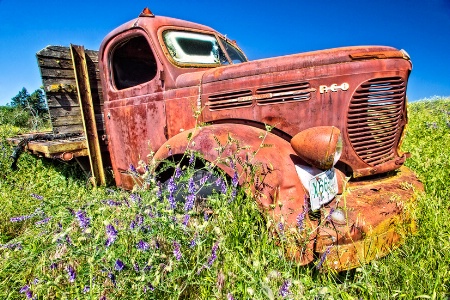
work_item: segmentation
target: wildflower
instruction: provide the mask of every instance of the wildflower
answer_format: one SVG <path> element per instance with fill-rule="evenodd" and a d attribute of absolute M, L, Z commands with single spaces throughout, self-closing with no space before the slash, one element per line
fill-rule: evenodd
<path fill-rule="evenodd" d="M 189 193 L 194 194 L 196 191 L 195 183 L 193 178 L 191 178 L 193 177 L 189 178 L 188 185 L 188 189 Z"/>
<path fill-rule="evenodd" d="M 194 248 L 196 245 L 197 234 L 196 233 L 194 237 L 190 242 L 189 247 L 192 248 Z"/>
<path fill-rule="evenodd" d="M 115 270 L 120 271 L 122 271 L 123 270 L 125 266 L 123 262 L 119 259 L 117 259 L 115 263 L 115 267 L 114 265 Z"/>
<path fill-rule="evenodd" d="M 236 171 L 235 172 L 232 179 L 232 183 L 235 188 L 237 186 L 239 181 L 238 174 Z"/>
<path fill-rule="evenodd" d="M 135 263 L 134 262 L 133 267 L 136 273 L 137 271 L 137 273 L 140 272 L 140 268 L 138 264 L 139 263 Z"/>
<path fill-rule="evenodd" d="M 38 200 L 43 200 L 44 197 L 40 195 L 32 193 L 30 196 Z"/>
<path fill-rule="evenodd" d="M 330 245 L 322 255 L 320 260 L 316 267 L 316 269 L 320 269 L 326 258 L 330 252 L 331 248 L 331 247 Z"/>
<path fill-rule="evenodd" d="M 171 210 L 172 209 L 175 209 L 176 207 L 176 201 L 172 193 L 169 196 L 168 200 L 170 205 Z"/>
<path fill-rule="evenodd" d="M 20 222 L 31 218 L 35 215 L 33 214 L 29 214 L 31 215 L 26 215 L 10 218 L 10 222 Z"/>
<path fill-rule="evenodd" d="M 130 164 L 129 168 L 130 172 L 135 173 L 137 173 L 137 171 L 135 167 L 131 164 Z"/>
<path fill-rule="evenodd" d="M 183 219 L 182 225 L 183 224 L 185 226 L 187 226 L 190 218 L 190 215 L 188 214 L 186 214 Z"/>
<path fill-rule="evenodd" d="M 193 208 L 195 200 L 195 194 L 189 194 L 187 197 L 184 207 L 184 211 L 187 212 L 191 210 Z"/>
<path fill-rule="evenodd" d="M 192 165 L 193 164 L 195 160 L 195 156 L 194 152 L 191 152 L 191 154 L 189 160 L 189 165 Z"/>
<path fill-rule="evenodd" d="M 35 222 L 35 225 L 40 225 L 48 223 L 50 221 L 51 217 L 48 217 L 44 219 L 39 221 Z"/>
<path fill-rule="evenodd" d="M 297 216 L 297 224 L 299 231 L 302 231 L 304 228 L 304 221 L 305 217 L 309 210 L 308 206 L 304 206 L 303 208 L 304 208 L 302 212 Z"/>
<path fill-rule="evenodd" d="M 133 230 L 135 229 L 136 225 L 136 224 L 135 220 L 132 220 L 130 224 L 130 229 Z"/>
<path fill-rule="evenodd" d="M 65 239 L 68 245 L 73 245 L 72 241 L 69 235 L 67 235 L 69 234 L 65 235 Z"/>
<path fill-rule="evenodd" d="M 137 245 L 137 248 L 140 250 L 145 251 L 149 250 L 150 246 L 149 243 L 146 242 L 142 240 L 140 240 Z"/>
<path fill-rule="evenodd" d="M 228 293 L 227 296 L 227 300 L 234 300 L 234 298 L 232 294 L 230 293 Z"/>
<path fill-rule="evenodd" d="M 150 271 L 152 268 L 152 266 L 150 265 L 146 265 L 144 268 L 144 272 Z"/>
<path fill-rule="evenodd" d="M 175 170 L 175 175 L 174 175 L 176 179 L 180 178 L 182 174 L 182 172 L 180 166 L 177 166 Z"/>
<path fill-rule="evenodd" d="M 116 206 L 120 206 L 123 204 L 120 202 L 116 201 L 109 199 L 103 202 L 109 206 L 113 206 L 112 207 Z"/>
<path fill-rule="evenodd" d="M 235 199 L 237 194 L 237 190 L 235 186 L 234 185 L 231 192 L 231 196 L 229 202 L 230 204 Z"/>
<path fill-rule="evenodd" d="M 108 275 L 108 279 L 109 277 L 111 281 L 114 285 L 115 287 L 116 285 L 116 278 L 114 274 L 115 273 L 109 272 Z"/>
<path fill-rule="evenodd" d="M 75 215 L 78 219 L 79 225 L 81 229 L 85 230 L 89 227 L 90 223 L 90 218 L 86 217 L 86 212 L 80 210 L 76 212 Z"/>
<path fill-rule="evenodd" d="M 334 209 L 335 208 L 331 208 L 326 218 L 327 223 L 328 222 L 332 222 L 331 217 L 332 213 L 333 215 Z"/>
<path fill-rule="evenodd" d="M 284 229 L 284 224 L 281 222 L 278 223 L 278 228 L 281 234 L 283 233 Z"/>
<path fill-rule="evenodd" d="M 107 300 L 106 296 L 104 295 L 103 295 L 98 299 L 101 300 Z"/>
<path fill-rule="evenodd" d="M 57 263 L 52 263 L 49 267 L 51 270 L 56 269 L 58 265 Z"/>
<path fill-rule="evenodd" d="M 205 211 L 204 214 L 204 221 L 208 221 L 210 217 L 210 214 L 209 213 Z"/>
<path fill-rule="evenodd" d="M 145 294 L 147 291 L 154 291 L 154 288 L 152 284 L 150 283 L 148 283 L 146 286 L 145 285 L 143 289 L 144 291 Z"/>
<path fill-rule="evenodd" d="M 212 266 L 212 265 L 217 258 L 217 253 L 218 245 L 219 245 L 217 241 L 212 248 L 210 258 L 209 256 L 208 261 L 207 263 L 209 267 Z"/>
<path fill-rule="evenodd" d="M 89 285 L 85 285 L 85 287 L 83 289 L 83 293 L 85 294 L 89 292 L 90 290 L 90 286 Z"/>
<path fill-rule="evenodd" d="M 142 200 L 140 196 L 141 195 L 135 194 L 130 194 L 129 199 L 130 197 L 130 200 L 138 205 L 140 205 L 140 204 Z"/>
<path fill-rule="evenodd" d="M 30 289 L 29 286 L 30 285 L 26 285 L 22 287 L 19 292 L 22 293 L 23 293 L 29 290 Z"/>
<path fill-rule="evenodd" d="M 76 273 L 74 269 L 71 265 L 68 265 L 67 269 L 66 269 L 68 273 L 69 281 L 69 282 L 73 283 L 75 281 L 76 277 Z"/>
<path fill-rule="evenodd" d="M 116 230 L 112 224 L 107 224 L 105 231 L 106 229 L 107 240 L 105 244 L 106 247 L 108 247 L 112 245 L 117 238 L 118 231 Z"/>
<path fill-rule="evenodd" d="M 0 243 L 0 247 L 12 250 L 22 250 L 22 246 L 21 243 L 13 243 L 11 244 L 7 244 L 1 245 Z"/>
<path fill-rule="evenodd" d="M 161 182 L 159 181 L 157 181 L 156 184 L 157 189 L 156 194 L 157 198 L 160 199 L 161 199 L 162 195 L 162 191 Z"/>
<path fill-rule="evenodd" d="M 208 174 L 202 177 L 199 182 L 200 185 L 203 186 L 209 178 L 210 176 L 209 172 Z"/>
<path fill-rule="evenodd" d="M 291 282 L 289 280 L 285 280 L 287 281 L 284 281 L 281 287 L 280 286 L 279 295 L 282 297 L 286 297 L 289 293 L 289 289 L 291 285 Z"/>
<path fill-rule="evenodd" d="M 174 241 L 173 242 L 173 253 L 176 259 L 179 260 L 181 259 L 182 255 L 180 249 L 180 244 L 178 242 Z"/>
<path fill-rule="evenodd" d="M 221 186 L 221 193 L 226 194 L 227 190 L 227 186 L 225 181 L 222 181 Z"/>

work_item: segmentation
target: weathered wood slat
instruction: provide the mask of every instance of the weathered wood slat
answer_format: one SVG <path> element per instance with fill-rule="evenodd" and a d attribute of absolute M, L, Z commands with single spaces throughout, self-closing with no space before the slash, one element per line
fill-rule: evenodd
<path fill-rule="evenodd" d="M 37 58 L 40 69 L 46 95 L 54 133 L 60 133 L 83 132 L 82 119 L 78 97 L 75 75 L 72 58 L 69 47 L 55 46 L 48 46 L 37 53 Z M 99 132 L 104 132 L 104 122 L 102 114 L 103 106 L 103 100 L 98 67 L 98 52 L 91 50 L 85 50 L 87 73 L 89 74 L 93 105 L 95 114 L 95 118 Z"/>

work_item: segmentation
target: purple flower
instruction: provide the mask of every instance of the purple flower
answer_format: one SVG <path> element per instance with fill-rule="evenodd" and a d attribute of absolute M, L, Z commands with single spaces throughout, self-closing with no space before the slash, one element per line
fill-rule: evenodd
<path fill-rule="evenodd" d="M 189 160 L 189 165 L 192 165 L 193 164 L 195 159 L 195 156 L 194 152 L 191 152 L 191 154 Z"/>
<path fill-rule="evenodd" d="M 146 242 L 142 240 L 140 240 L 137 245 L 137 248 L 140 250 L 145 251 L 149 250 L 150 246 L 149 243 Z"/>
<path fill-rule="evenodd" d="M 328 246 L 326 250 L 322 255 L 320 260 L 316 267 L 316 269 L 320 269 L 322 266 L 327 257 L 331 250 L 331 246 Z"/>
<path fill-rule="evenodd" d="M 66 269 L 68 273 L 69 281 L 69 282 L 73 283 L 75 281 L 76 277 L 76 273 L 74 269 L 71 265 L 68 265 L 67 269 Z"/>
<path fill-rule="evenodd" d="M 175 170 L 175 175 L 174 175 L 176 179 L 180 178 L 182 174 L 182 173 L 181 169 L 178 165 Z"/>
<path fill-rule="evenodd" d="M 302 213 L 300 213 L 297 217 L 297 224 L 299 231 L 302 231 L 304 228 L 304 221 L 305 217 L 309 210 L 308 206 L 304 206 L 303 209 Z"/>
<path fill-rule="evenodd" d="M 202 177 L 199 182 L 200 185 L 203 186 L 209 178 L 210 176 L 209 172 L 208 174 Z"/>
<path fill-rule="evenodd" d="M 137 273 L 140 272 L 140 268 L 138 264 L 139 263 L 135 263 L 134 262 L 133 267 L 136 273 L 137 271 Z"/>
<path fill-rule="evenodd" d="M 90 223 L 90 218 L 87 217 L 85 212 L 81 210 L 80 210 L 76 212 L 75 215 L 78 219 L 79 225 L 81 229 L 85 230 L 89 227 Z"/>
<path fill-rule="evenodd" d="M 123 204 L 120 202 L 109 199 L 107 200 L 106 200 L 103 202 L 109 206 L 113 206 L 112 207 L 116 206 L 120 206 Z"/>
<path fill-rule="evenodd" d="M 133 219 L 130 224 L 130 229 L 133 230 L 134 230 L 136 226 L 136 223 Z"/>
<path fill-rule="evenodd" d="M 196 233 L 194 237 L 190 242 L 189 247 L 192 248 L 194 248 L 196 245 L 197 234 Z"/>
<path fill-rule="evenodd" d="M 175 209 L 176 207 L 176 201 L 172 193 L 170 193 L 168 200 L 171 209 Z"/>
<path fill-rule="evenodd" d="M 58 265 L 57 263 L 52 263 L 49 267 L 51 270 L 56 269 Z"/>
<path fill-rule="evenodd" d="M 33 214 L 29 214 L 31 215 L 26 215 L 10 218 L 10 222 L 20 222 L 31 218 L 35 215 Z"/>
<path fill-rule="evenodd" d="M 235 188 L 238 184 L 239 182 L 238 174 L 236 170 L 235 172 L 232 179 L 232 183 Z"/>
<path fill-rule="evenodd" d="M 159 181 L 157 181 L 156 186 L 157 186 L 157 190 L 156 195 L 158 199 L 161 199 L 162 195 L 162 191 L 161 182 Z"/>
<path fill-rule="evenodd" d="M 113 284 L 114 284 L 115 287 L 116 285 L 116 278 L 114 274 L 115 273 L 110 272 L 109 271 L 108 276 Z"/>
<path fill-rule="evenodd" d="M 135 194 L 130 194 L 129 198 L 130 198 L 131 201 L 139 205 L 140 205 L 140 204 L 142 200 L 140 196 L 141 195 Z"/>
<path fill-rule="evenodd" d="M 227 300 L 234 300 L 234 298 L 232 294 L 230 293 L 228 293 L 227 296 Z"/>
<path fill-rule="evenodd" d="M 130 172 L 135 173 L 137 173 L 137 171 L 133 164 L 130 164 L 129 168 Z"/>
<path fill-rule="evenodd" d="M 227 186 L 225 181 L 223 180 L 221 184 L 221 192 L 222 194 L 226 194 L 227 190 Z"/>
<path fill-rule="evenodd" d="M 231 196 L 229 202 L 229 203 L 233 202 L 236 197 L 237 193 L 237 190 L 235 186 L 232 187 Z"/>
<path fill-rule="evenodd" d="M 191 178 L 193 177 L 189 178 L 188 185 L 188 189 L 189 193 L 194 194 L 196 191 L 195 183 L 193 178 Z"/>
<path fill-rule="evenodd" d="M 144 286 L 143 290 L 145 294 L 147 291 L 154 291 L 154 288 L 152 284 L 150 283 L 149 283 L 145 286 Z"/>
<path fill-rule="evenodd" d="M 30 285 L 26 285 L 22 287 L 19 292 L 22 293 L 23 293 L 29 290 L 30 289 L 29 286 Z"/>
<path fill-rule="evenodd" d="M 171 194 L 176 191 L 177 186 L 176 185 L 175 180 L 174 182 L 174 177 L 172 177 L 174 176 L 170 177 L 168 184 L 168 190 L 170 194 Z"/>
<path fill-rule="evenodd" d="M 150 265 L 146 265 L 144 268 L 144 272 L 150 271 L 152 268 L 152 266 Z"/>
<path fill-rule="evenodd" d="M 30 196 L 38 200 L 43 200 L 44 197 L 40 195 L 32 193 Z"/>
<path fill-rule="evenodd" d="M 186 214 L 183 219 L 182 225 L 183 224 L 185 226 L 187 226 L 190 218 L 190 215 L 188 214 Z"/>
<path fill-rule="evenodd" d="M 210 258 L 209 256 L 208 261 L 207 263 L 209 267 L 212 266 L 212 265 L 217 258 L 217 253 L 218 245 L 219 245 L 217 241 L 212 248 Z"/>
<path fill-rule="evenodd" d="M 83 293 L 85 294 L 89 292 L 90 290 L 90 286 L 89 285 L 85 285 L 85 287 L 83 289 Z"/>
<path fill-rule="evenodd" d="M 117 259 L 115 263 L 115 267 L 114 265 L 115 270 L 120 271 L 122 271 L 123 270 L 125 266 L 123 262 L 119 259 Z"/>
<path fill-rule="evenodd" d="M 280 288 L 279 293 L 280 296 L 285 297 L 289 294 L 289 289 L 291 285 L 291 282 L 288 280 L 286 280 L 286 282 L 285 280 Z"/>
<path fill-rule="evenodd" d="M 284 230 L 284 224 L 281 222 L 279 222 L 278 225 L 279 232 L 282 234 Z"/>
<path fill-rule="evenodd" d="M 107 237 L 107 242 L 106 240 L 105 246 L 108 247 L 112 245 L 117 238 L 118 231 L 116 230 L 112 224 L 108 224 L 105 229 Z"/>
<path fill-rule="evenodd" d="M 180 244 L 178 242 L 174 241 L 173 242 L 173 253 L 176 259 L 179 260 L 181 259 L 182 255 L 180 249 Z"/>
<path fill-rule="evenodd" d="M 21 243 L 14 243 L 10 244 L 0 245 L 0 247 L 1 247 L 12 250 L 22 250 L 22 246 Z"/>
<path fill-rule="evenodd" d="M 98 299 L 101 300 L 107 300 L 106 296 L 104 295 L 103 295 Z M 114 284 L 115 284 L 115 283 L 114 282 Z"/>
<path fill-rule="evenodd" d="M 187 197 L 184 207 L 184 211 L 187 212 L 191 210 L 193 208 L 195 200 L 195 194 L 189 194 Z"/>
<path fill-rule="evenodd" d="M 35 222 L 35 225 L 40 225 L 48 223 L 51 219 L 51 217 L 48 217 L 44 219 L 39 221 Z"/>

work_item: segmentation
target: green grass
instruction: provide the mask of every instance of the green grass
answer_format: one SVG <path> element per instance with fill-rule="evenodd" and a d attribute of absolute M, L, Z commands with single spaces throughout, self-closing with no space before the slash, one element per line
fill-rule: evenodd
<path fill-rule="evenodd" d="M 387 256 L 351 271 L 335 274 L 318 272 L 314 266 L 299 266 L 283 257 L 283 253 L 267 230 L 266 222 L 256 208 L 256 204 L 239 192 L 234 200 L 229 201 L 233 188 L 229 182 L 226 194 L 219 193 L 210 198 L 207 207 L 215 213 L 206 221 L 202 211 L 190 211 L 192 226 L 183 226 L 184 213 L 182 205 L 175 211 L 167 208 L 167 202 L 158 200 L 157 188 L 151 176 L 146 178 L 149 188 L 131 193 L 109 188 L 91 188 L 80 170 L 74 165 L 43 160 L 27 154 L 21 155 L 16 172 L 9 169 L 11 148 L 4 139 L 18 133 L 21 129 L 5 125 L 0 126 L 0 204 L 0 299 L 26 299 L 26 292 L 19 293 L 26 284 L 37 299 L 98 299 L 104 296 L 108 299 L 227 299 L 281 299 L 280 290 L 284 282 L 290 282 L 289 295 L 284 299 L 445 299 L 450 297 L 450 219 L 450 193 L 447 187 L 450 175 L 450 99 L 433 99 L 409 104 L 409 126 L 402 149 L 412 154 L 407 163 L 418 175 L 424 184 L 426 193 L 419 196 L 415 213 L 419 231 L 408 238 L 404 245 Z M 112 225 L 118 232 L 117 237 L 110 246 L 106 247 L 108 225 Z M 79 221 L 80 213 L 85 213 L 89 221 L 84 230 Z M 137 246 L 140 240 L 148 244 L 149 250 L 140 250 Z M 187 181 L 191 174 L 187 168 L 179 179 Z M 25 220 L 11 223 L 11 217 L 30 216 Z M 114 269 L 118 259 L 125 265 L 123 271 Z M 69 266 L 75 270 L 76 278 L 70 282 Z M 181 254 L 179 261 L 173 253 L 178 244 Z"/>

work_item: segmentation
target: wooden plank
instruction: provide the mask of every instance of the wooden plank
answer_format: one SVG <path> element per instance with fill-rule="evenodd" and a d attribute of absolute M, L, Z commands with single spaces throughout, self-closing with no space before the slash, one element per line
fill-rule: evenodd
<path fill-rule="evenodd" d="M 53 132 L 54 134 L 73 133 L 80 133 L 84 134 L 84 128 L 82 124 L 75 124 L 77 125 L 73 125 L 55 126 L 53 128 Z"/>
<path fill-rule="evenodd" d="M 80 105 L 87 145 L 92 173 L 96 184 L 106 185 L 106 177 L 104 171 L 101 151 L 93 104 L 91 91 L 89 74 L 87 64 L 89 60 L 86 56 L 84 49 L 84 47 L 80 46 L 71 45 L 70 49 L 71 51 L 77 85 L 79 103 Z"/>
<path fill-rule="evenodd" d="M 33 141 L 29 142 L 27 146 L 29 150 L 35 151 L 43 153 L 53 154 L 66 152 L 70 152 L 80 150 L 87 149 L 86 140 L 81 141 L 51 142 L 45 142 Z"/>

